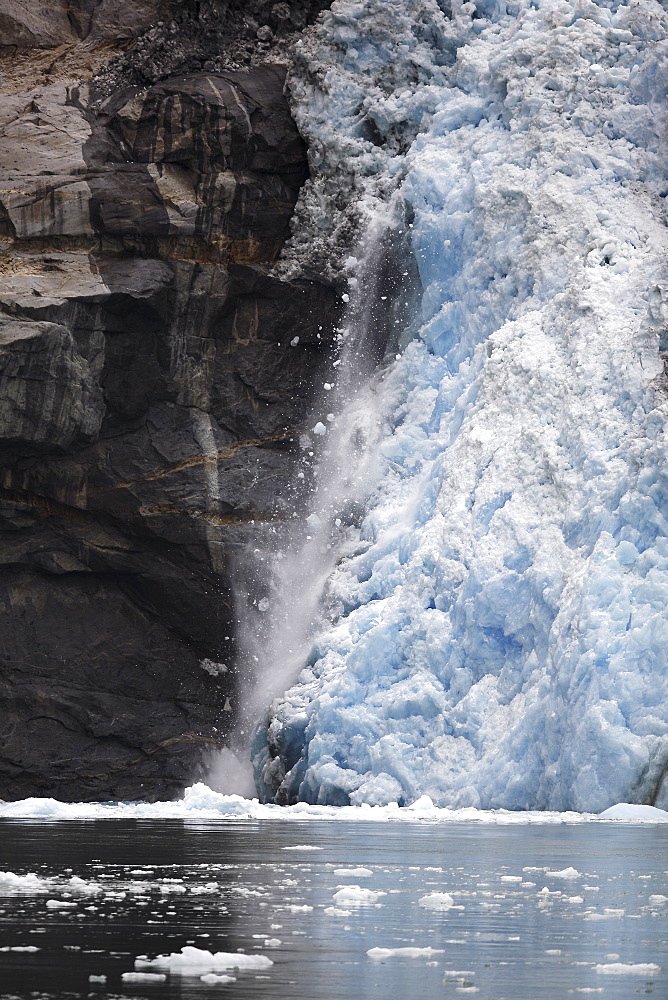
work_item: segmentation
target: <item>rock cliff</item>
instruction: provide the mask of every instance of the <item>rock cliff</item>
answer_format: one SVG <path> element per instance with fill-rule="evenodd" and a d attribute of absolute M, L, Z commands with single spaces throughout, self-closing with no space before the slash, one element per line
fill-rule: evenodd
<path fill-rule="evenodd" d="M 306 152 L 284 96 L 285 54 L 292 39 L 324 4 L 66 0 L 50 5 L 0 0 L 0 558 L 0 798 L 44 794 L 66 799 L 157 798 L 172 795 L 200 773 L 209 750 L 224 743 L 227 722 L 234 713 L 234 610 L 228 568 L 252 539 L 255 521 L 289 516 L 291 467 L 313 382 L 326 368 L 337 313 L 334 289 L 315 281 L 282 281 L 270 273 L 289 231 L 293 209 L 307 172 Z"/>

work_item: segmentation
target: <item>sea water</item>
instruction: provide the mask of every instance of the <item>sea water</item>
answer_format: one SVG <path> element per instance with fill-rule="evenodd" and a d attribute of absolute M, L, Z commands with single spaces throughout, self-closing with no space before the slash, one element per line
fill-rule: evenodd
<path fill-rule="evenodd" d="M 458 997 L 467 993 L 485 1000 L 561 1000 L 591 993 L 612 1000 L 642 995 L 668 996 L 668 824 L 544 823 L 505 825 L 465 822 L 347 822 L 313 819 L 307 821 L 131 819 L 75 821 L 0 820 L 0 869 L 16 876 L 0 875 L 0 1000 L 59 997 L 186 998 L 212 997 L 323 1000 Z"/>

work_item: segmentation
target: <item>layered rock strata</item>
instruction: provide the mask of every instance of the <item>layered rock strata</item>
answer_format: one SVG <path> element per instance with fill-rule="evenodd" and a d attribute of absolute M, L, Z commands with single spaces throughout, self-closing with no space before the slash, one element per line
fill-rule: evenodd
<path fill-rule="evenodd" d="M 77 77 L 71 61 L 109 80 L 133 55 L 121 48 L 170 6 L 109 0 L 45 7 L 0 0 L 5 91 L 0 111 L 0 798 L 43 794 L 65 799 L 158 798 L 173 794 L 200 773 L 210 749 L 224 743 L 227 721 L 235 714 L 234 613 L 228 566 L 252 539 L 255 521 L 289 517 L 293 457 L 308 408 L 310 388 L 325 368 L 336 319 L 335 293 L 321 283 L 280 281 L 270 273 L 288 233 L 292 211 L 307 172 L 306 153 L 283 92 L 285 68 L 266 63 L 241 71 L 202 71 L 165 75 L 154 66 L 155 82 L 108 89 Z M 167 35 L 172 24 L 192 24 L 193 4 L 170 5 L 183 19 L 149 29 Z M 32 59 L 37 85 L 27 89 L 26 61 Z"/>

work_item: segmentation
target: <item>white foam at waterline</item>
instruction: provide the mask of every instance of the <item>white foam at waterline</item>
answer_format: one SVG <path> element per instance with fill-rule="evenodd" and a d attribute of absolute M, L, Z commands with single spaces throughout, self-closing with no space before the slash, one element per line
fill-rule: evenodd
<path fill-rule="evenodd" d="M 603 814 L 531 810 L 484 810 L 471 807 L 455 809 L 426 805 L 427 796 L 421 797 L 419 810 L 409 806 L 401 809 L 394 803 L 387 806 L 324 806 L 301 803 L 291 806 L 263 804 L 256 800 L 216 792 L 203 783 L 197 783 L 186 790 L 182 800 L 150 803 L 79 803 L 61 802 L 52 798 L 31 798 L 9 803 L 0 803 L 0 818 L 59 820 L 140 819 L 179 819 L 185 822 L 200 822 L 204 820 L 280 820 L 287 821 L 330 820 L 360 822 L 392 822 L 463 823 L 506 825 L 548 825 L 621 822 L 636 823 L 668 822 L 668 811 L 655 809 L 642 820 L 635 813 L 621 816 L 609 816 L 610 810 Z M 282 848 L 282 850 L 323 850 L 316 845 L 302 844 Z M 0 878 L 0 892 L 5 888 Z M 20 879 L 32 876 L 14 876 Z M 632 807 L 647 809 L 652 807 Z"/>
<path fill-rule="evenodd" d="M 174 974 L 189 975 L 226 970 L 245 970 L 264 969 L 273 965 L 273 961 L 266 956 L 260 955 L 248 955 L 244 953 L 230 953 L 220 952 L 214 953 L 191 946 L 184 946 L 179 953 L 172 953 L 168 955 L 160 955 L 151 960 L 142 958 L 135 959 L 135 969 L 139 971 L 146 969 L 163 969 Z"/>
<path fill-rule="evenodd" d="M 375 960 L 382 960 L 392 957 L 419 958 L 424 957 L 430 957 L 437 954 L 443 954 L 443 949 L 435 949 L 431 947 L 415 947 L 407 946 L 405 947 L 391 948 L 375 947 L 367 950 L 366 955 Z"/>

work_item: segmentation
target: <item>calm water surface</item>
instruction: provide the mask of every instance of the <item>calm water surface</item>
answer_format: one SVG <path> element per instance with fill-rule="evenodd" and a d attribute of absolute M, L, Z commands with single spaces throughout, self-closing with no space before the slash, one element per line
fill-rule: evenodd
<path fill-rule="evenodd" d="M 482 1000 L 563 1000 L 592 993 L 607 1000 L 623 1000 L 647 994 L 668 998 L 668 899 L 668 881 L 668 828 L 662 825 L 501 826 L 325 822 L 214 822 L 199 824 L 170 821 L 23 822 L 0 820 L 0 869 L 22 874 L 33 872 L 47 881 L 44 893 L 32 894 L 0 886 L 0 948 L 33 947 L 38 951 L 0 951 L 0 998 L 27 1000 L 54 997 L 125 998 L 254 998 L 270 1000 L 337 1000 L 458 998 L 468 993 Z M 235 983 L 210 985 L 194 975 L 168 974 L 165 982 L 127 982 L 121 974 L 133 971 L 136 956 L 175 953 L 188 944 L 203 950 L 267 955 L 274 963 L 265 969 L 235 973 Z M 384 892 L 368 905 L 335 904 L 334 893 L 347 884 Z M 366 955 L 370 948 L 434 948 L 437 953 L 421 957 L 391 956 L 379 961 Z M 456 905 L 444 910 L 427 909 L 418 900 L 434 892 L 450 893 Z M 657 964 L 661 971 L 615 973 L 595 968 L 621 964 Z M 370 868 L 372 875 L 341 875 L 335 868 Z M 571 867 L 580 874 L 570 879 L 548 873 Z M 67 881 L 74 875 L 86 880 L 88 887 L 75 889 Z M 48 901 L 77 903 L 63 910 Z M 106 982 L 88 981 L 90 976 L 106 976 Z"/>

